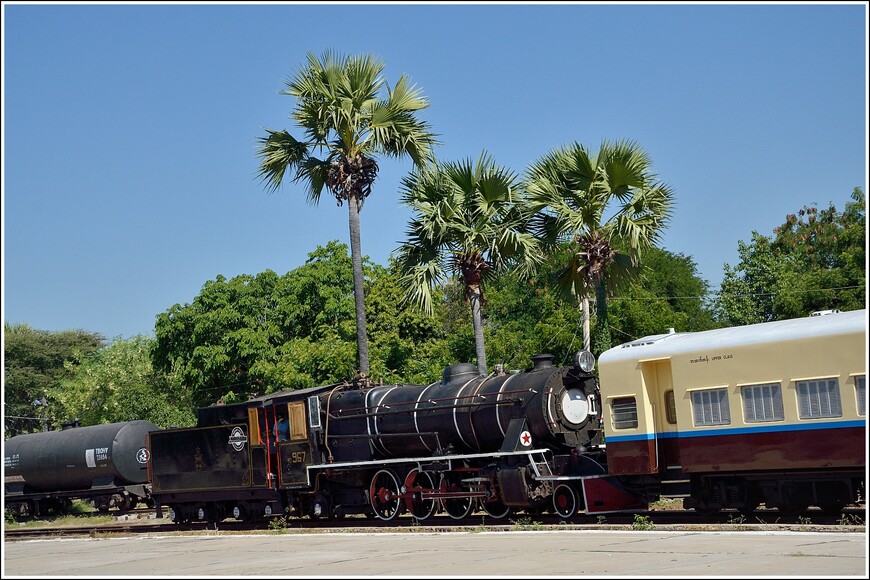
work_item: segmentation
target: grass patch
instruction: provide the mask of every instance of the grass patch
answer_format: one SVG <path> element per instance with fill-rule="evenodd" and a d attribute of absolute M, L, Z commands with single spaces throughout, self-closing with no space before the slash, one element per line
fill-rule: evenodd
<path fill-rule="evenodd" d="M 514 531 L 535 531 L 544 529 L 542 523 L 537 521 L 533 521 L 530 517 L 527 517 L 516 520 L 510 520 L 513 525 L 511 529 Z"/>
<path fill-rule="evenodd" d="M 641 515 L 639 514 L 635 514 L 633 523 L 632 523 L 631 527 L 633 530 L 646 531 L 655 529 L 655 525 L 650 517 Z"/>
<path fill-rule="evenodd" d="M 683 500 L 680 498 L 661 498 L 649 504 L 649 510 L 683 510 Z"/>

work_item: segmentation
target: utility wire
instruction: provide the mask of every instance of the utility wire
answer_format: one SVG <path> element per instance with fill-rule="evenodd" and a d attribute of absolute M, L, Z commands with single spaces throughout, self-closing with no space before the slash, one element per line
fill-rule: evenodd
<path fill-rule="evenodd" d="M 854 286 L 848 286 L 829 288 L 820 288 L 801 290 L 786 290 L 774 292 L 760 292 L 735 294 L 734 297 L 743 297 L 752 296 L 756 297 L 771 296 L 779 294 L 811 293 L 816 292 L 831 292 L 841 290 L 858 289 L 866 286 L 852 285 Z M 619 296 L 608 298 L 608 302 L 620 300 L 625 301 L 652 301 L 663 300 L 686 299 L 704 299 L 711 295 L 719 295 L 722 291 L 711 291 L 704 295 L 680 296 L 669 296 L 661 297 L 657 296 L 651 297 L 641 297 Z"/>

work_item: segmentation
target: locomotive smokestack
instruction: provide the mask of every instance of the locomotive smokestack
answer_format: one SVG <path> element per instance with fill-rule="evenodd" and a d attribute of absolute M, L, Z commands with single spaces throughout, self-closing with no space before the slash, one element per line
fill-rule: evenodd
<path fill-rule="evenodd" d="M 540 354 L 532 357 L 533 365 L 532 371 L 534 371 L 553 367 L 552 362 L 555 356 L 551 354 Z"/>

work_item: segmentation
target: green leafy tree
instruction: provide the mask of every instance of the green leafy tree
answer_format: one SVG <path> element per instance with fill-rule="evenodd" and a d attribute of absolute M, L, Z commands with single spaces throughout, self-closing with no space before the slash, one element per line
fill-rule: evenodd
<path fill-rule="evenodd" d="M 776 320 L 777 316 L 774 309 L 774 298 L 779 281 L 785 277 L 785 264 L 774 254 L 769 238 L 753 230 L 751 242 L 738 241 L 738 253 L 741 262 L 735 267 L 725 264 L 724 275 L 717 301 L 717 317 L 726 326 L 743 325 Z"/>
<path fill-rule="evenodd" d="M 526 178 L 526 193 L 530 211 L 534 214 L 530 223 L 533 230 L 548 249 L 569 241 L 574 250 L 557 275 L 557 288 L 565 295 L 581 300 L 584 316 L 584 348 L 590 348 L 589 317 L 589 298 L 595 294 L 598 313 L 597 337 L 599 352 L 610 347 L 606 302 L 608 291 L 633 274 L 644 250 L 655 246 L 671 215 L 672 191 L 652 173 L 650 156 L 638 145 L 631 141 L 610 142 L 605 140 L 596 153 L 577 143 L 553 150 L 529 167 Z"/>
<path fill-rule="evenodd" d="M 573 299 L 563 297 L 553 286 L 553 279 L 549 274 L 571 254 L 571 248 L 567 244 L 546 258 L 547 262 L 532 279 L 522 280 L 511 274 L 503 275 L 488 288 L 488 348 L 493 360 L 511 369 L 529 368 L 532 356 L 543 353 L 554 354 L 556 364 L 569 365 L 574 354 L 583 347 L 582 313 Z M 623 284 L 609 300 L 609 317 L 615 343 L 624 343 L 644 336 L 663 333 L 672 327 L 679 331 L 700 331 L 715 327 L 712 311 L 706 300 L 707 283 L 698 276 L 697 268 L 691 258 L 656 248 L 645 251 L 639 274 L 628 284 Z"/>
<path fill-rule="evenodd" d="M 736 267 L 726 266 L 717 304 L 717 316 L 727 325 L 740 325 L 806 316 L 813 311 L 829 309 L 853 310 L 866 308 L 866 204 L 863 189 L 855 188 L 842 214 L 832 203 L 820 210 L 814 206 L 805 206 L 795 214 L 786 215 L 785 223 L 774 229 L 773 236 L 768 237 L 753 231 L 750 243 L 738 242 L 739 263 Z"/>
<path fill-rule="evenodd" d="M 105 343 L 101 334 L 79 330 L 71 330 L 56 332 L 32 329 L 28 324 L 11 325 L 4 322 L 4 433 L 6 437 L 43 430 L 61 419 L 60 410 L 51 397 L 48 391 L 72 372 L 73 367 L 66 364 L 98 349 Z"/>
<path fill-rule="evenodd" d="M 309 253 L 306 263 L 280 277 L 270 270 L 256 275 L 240 275 L 228 280 L 221 276 L 206 284 L 190 304 L 176 305 L 158 316 L 155 331 L 154 365 L 164 373 L 178 373 L 179 381 L 191 391 L 191 400 L 196 407 L 213 404 L 219 399 L 229 403 L 276 391 L 309 387 L 347 380 L 355 374 L 354 290 L 351 259 L 346 245 L 334 241 Z M 392 270 L 364 261 L 370 295 L 366 307 L 371 326 L 373 377 L 382 380 L 431 380 L 432 366 L 445 359 L 439 322 L 410 308 L 400 308 L 398 275 Z"/>
<path fill-rule="evenodd" d="M 373 266 L 370 277 L 371 281 L 366 290 L 367 299 L 366 306 L 368 319 L 372 321 L 370 332 L 373 347 L 372 376 L 389 383 L 428 383 L 438 379 L 447 365 L 455 361 L 449 350 L 444 317 L 440 311 L 431 316 L 426 314 L 419 309 L 403 302 L 405 289 L 402 284 L 401 275 L 396 260 L 391 257 L 389 267 Z M 440 302 L 440 297 L 436 295 L 435 300 Z"/>
<path fill-rule="evenodd" d="M 302 388 L 344 380 L 355 375 L 354 353 L 356 349 L 354 327 L 354 285 L 351 259 L 347 251 L 347 246 L 334 241 L 323 247 L 319 247 L 310 253 L 305 264 L 281 277 L 269 299 L 274 302 L 279 313 L 278 339 L 275 343 L 273 354 L 263 358 L 261 364 L 263 371 L 257 380 L 262 382 L 266 392 L 288 388 Z M 364 261 L 365 273 L 370 273 L 370 263 Z"/>
<path fill-rule="evenodd" d="M 521 278 L 511 271 L 501 276 L 489 286 L 487 311 L 488 315 L 488 344 L 492 360 L 510 370 L 530 369 L 532 356 L 545 353 L 554 355 L 554 364 L 570 364 L 573 354 L 582 348 L 582 312 L 577 308 L 574 300 L 567 300 L 553 288 L 550 272 L 561 263 L 559 255 L 549 254 L 545 265 L 529 278 Z"/>
<path fill-rule="evenodd" d="M 431 157 L 431 149 L 436 142 L 426 123 L 417 118 L 417 113 L 429 105 L 420 90 L 411 85 L 404 74 L 391 90 L 382 77 L 383 63 L 369 55 L 341 56 L 326 51 L 320 58 L 309 52 L 307 65 L 300 68 L 282 93 L 298 99 L 291 116 L 304 131 L 304 139 L 298 140 L 285 130 L 267 130 L 267 135 L 259 139 L 260 177 L 273 192 L 280 186 L 289 169 L 292 181 L 305 183 L 309 202 L 316 205 L 325 186 L 340 205 L 347 201 L 353 272 L 358 361 L 360 374 L 364 381 L 370 370 L 365 310 L 359 214 L 378 173 L 377 156 L 410 157 L 416 166 L 421 166 Z M 380 93 L 387 86 L 386 97 Z"/>
<path fill-rule="evenodd" d="M 187 392 L 168 376 L 154 369 L 152 365 L 151 354 L 153 339 L 139 335 L 127 340 L 117 340 L 93 352 L 66 363 L 71 376 L 62 380 L 60 385 L 49 389 L 49 394 L 63 409 L 63 420 L 68 421 L 76 419 L 83 425 L 90 425 L 137 420 L 147 420 L 162 428 L 173 426 L 188 426 L 196 424 L 192 406 L 186 397 Z"/>
<path fill-rule="evenodd" d="M 268 370 L 275 348 L 285 340 L 283 314 L 274 294 L 280 285 L 279 277 L 271 270 L 255 276 L 241 275 L 229 280 L 222 276 L 207 282 L 191 304 L 174 305 L 156 318 L 153 358 L 155 368 L 166 374 L 177 374 L 179 381 L 189 389 L 191 403 L 196 406 L 206 406 L 222 399 L 228 403 L 247 399 L 248 395 L 264 394 Z"/>
<path fill-rule="evenodd" d="M 621 289 L 609 301 L 609 314 L 616 339 L 620 342 L 628 342 L 644 336 L 665 333 L 672 327 L 679 332 L 694 332 L 712 329 L 718 326 L 712 305 L 708 302 L 709 284 L 700 277 L 694 260 L 690 257 L 651 247 L 644 255 L 641 265 L 641 272 L 632 282 Z"/>
<path fill-rule="evenodd" d="M 517 177 L 511 172 L 499 166 L 484 151 L 475 163 L 469 159 L 458 162 L 437 163 L 412 173 L 403 180 L 401 192 L 403 202 L 412 209 L 413 216 L 408 228 L 407 239 L 397 251 L 403 282 L 407 289 L 405 299 L 430 314 L 434 312 L 433 291 L 442 286 L 451 274 L 462 281 L 471 308 L 478 370 L 482 376 L 488 372 L 481 310 L 484 302 L 483 287 L 488 281 L 510 267 L 517 267 L 519 272 L 527 272 L 539 255 L 535 238 L 523 230 L 522 216 L 516 205 Z"/>

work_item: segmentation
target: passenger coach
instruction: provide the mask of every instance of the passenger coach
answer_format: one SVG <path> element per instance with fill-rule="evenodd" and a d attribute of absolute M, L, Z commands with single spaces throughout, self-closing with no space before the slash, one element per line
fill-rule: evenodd
<path fill-rule="evenodd" d="M 658 496 L 684 498 L 684 506 L 708 513 L 731 507 L 749 513 L 762 503 L 794 515 L 813 505 L 834 513 L 865 494 L 867 310 L 845 312 L 825 311 L 804 318 L 691 333 L 674 333 L 649 336 L 606 351 L 598 361 L 609 474 L 622 477 L 651 502 Z"/>

